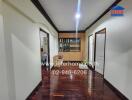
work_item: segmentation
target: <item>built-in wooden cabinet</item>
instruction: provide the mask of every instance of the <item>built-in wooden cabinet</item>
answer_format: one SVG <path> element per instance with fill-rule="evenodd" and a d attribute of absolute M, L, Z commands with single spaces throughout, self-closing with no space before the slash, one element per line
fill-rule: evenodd
<path fill-rule="evenodd" d="M 62 56 L 63 54 L 64 60 L 65 61 L 83 61 L 85 58 L 85 33 L 77 33 L 79 34 L 73 33 L 59 33 L 59 40 L 58 38 L 59 46 L 59 52 Z"/>
<path fill-rule="evenodd" d="M 80 52 L 81 46 L 81 42 L 80 38 L 59 38 L 59 52 Z"/>

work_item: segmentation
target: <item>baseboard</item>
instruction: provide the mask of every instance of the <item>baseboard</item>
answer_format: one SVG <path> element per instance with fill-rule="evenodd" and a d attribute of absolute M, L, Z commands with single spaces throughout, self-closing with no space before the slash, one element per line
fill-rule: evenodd
<path fill-rule="evenodd" d="M 82 63 L 84 61 L 63 61 L 63 63 Z"/>
<path fill-rule="evenodd" d="M 121 98 L 121 100 L 130 100 L 116 88 L 108 81 L 104 78 L 104 84 L 105 82 L 107 86 L 112 89 L 115 94 Z"/>
<path fill-rule="evenodd" d="M 94 67 L 93 69 L 92 65 L 89 64 L 87 65 L 90 70 L 94 71 Z"/>
<path fill-rule="evenodd" d="M 39 90 L 42 85 L 42 81 L 39 82 L 39 83 L 30 94 L 25 100 L 32 100 L 30 99 L 34 94 L 35 96 L 35 93 Z"/>

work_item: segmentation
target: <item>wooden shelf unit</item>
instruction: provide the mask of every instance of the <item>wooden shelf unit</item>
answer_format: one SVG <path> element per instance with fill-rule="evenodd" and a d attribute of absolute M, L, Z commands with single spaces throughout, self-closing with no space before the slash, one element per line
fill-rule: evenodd
<path fill-rule="evenodd" d="M 59 39 L 58 39 L 58 42 L 59 42 L 59 54 L 63 55 L 64 58 L 64 61 L 83 61 L 85 59 L 85 33 L 78 33 L 77 35 L 75 33 L 59 33 Z M 65 44 L 67 46 L 67 49 L 65 49 L 63 50 L 63 44 Z M 76 39 L 77 36 L 77 39 L 78 39 L 78 43 L 75 42 L 74 39 Z M 65 43 L 65 41 L 67 41 L 68 43 Z M 63 40 L 60 40 L 60 39 L 63 39 Z M 73 42 L 72 42 L 72 39 L 73 39 Z M 64 40 L 64 43 L 63 43 L 63 40 Z M 65 38 L 66 40 L 64 40 Z M 71 39 L 71 42 L 70 39 Z"/>
<path fill-rule="evenodd" d="M 59 38 L 59 52 L 80 52 L 80 51 L 81 45 L 80 47 L 81 43 L 80 42 L 80 38 Z"/>

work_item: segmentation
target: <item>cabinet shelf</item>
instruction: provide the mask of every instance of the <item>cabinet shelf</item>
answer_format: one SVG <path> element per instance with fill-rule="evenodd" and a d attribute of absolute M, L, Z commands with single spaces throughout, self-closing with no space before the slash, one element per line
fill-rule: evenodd
<path fill-rule="evenodd" d="M 80 44 L 80 38 L 59 38 L 59 52 L 80 52 L 80 46 L 81 42 Z"/>

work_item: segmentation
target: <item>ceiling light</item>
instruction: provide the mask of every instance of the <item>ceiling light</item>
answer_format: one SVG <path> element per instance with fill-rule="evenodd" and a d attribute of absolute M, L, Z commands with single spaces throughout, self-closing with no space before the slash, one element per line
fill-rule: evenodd
<path fill-rule="evenodd" d="M 80 13 L 76 13 L 75 17 L 76 19 L 80 19 L 81 16 Z"/>

